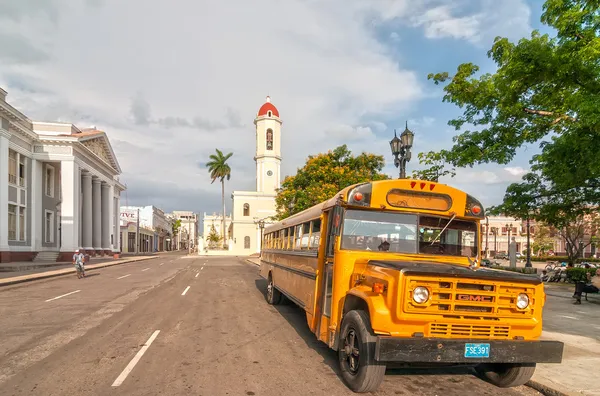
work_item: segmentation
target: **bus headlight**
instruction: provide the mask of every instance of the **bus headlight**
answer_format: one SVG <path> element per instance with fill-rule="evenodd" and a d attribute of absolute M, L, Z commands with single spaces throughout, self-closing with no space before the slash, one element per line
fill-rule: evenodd
<path fill-rule="evenodd" d="M 527 294 L 524 294 L 522 293 L 518 295 L 516 304 L 517 308 L 522 309 L 526 309 L 529 305 L 529 298 Z"/>
<path fill-rule="evenodd" d="M 427 288 L 425 287 L 416 287 L 413 291 L 413 299 L 416 303 L 421 304 L 422 304 L 428 301 L 429 297 L 429 292 Z"/>

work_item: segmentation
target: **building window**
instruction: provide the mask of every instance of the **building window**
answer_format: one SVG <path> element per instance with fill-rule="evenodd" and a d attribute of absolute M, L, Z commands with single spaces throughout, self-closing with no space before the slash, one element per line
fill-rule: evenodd
<path fill-rule="evenodd" d="M 22 155 L 19 155 L 19 186 L 24 187 L 25 185 L 25 159 L 26 157 Z"/>
<path fill-rule="evenodd" d="M 13 241 L 17 239 L 17 206 L 15 205 L 9 204 L 8 207 L 8 240 L 13 240 Z"/>
<path fill-rule="evenodd" d="M 54 169 L 51 165 L 46 165 L 45 174 L 45 192 L 46 196 L 54 198 L 54 189 L 55 185 L 54 180 L 55 179 L 54 174 Z"/>
<path fill-rule="evenodd" d="M 45 213 L 45 227 L 44 240 L 46 243 L 50 243 L 54 242 L 54 212 L 46 210 Z"/>
<path fill-rule="evenodd" d="M 17 153 L 14 151 L 9 149 L 9 183 L 17 185 Z"/>
<path fill-rule="evenodd" d="M 250 207 L 248 203 L 245 203 L 243 206 L 243 216 L 249 216 L 250 214 Z"/>
<path fill-rule="evenodd" d="M 245 236 L 244 239 L 244 248 L 246 249 L 250 249 L 250 238 L 249 236 Z"/>
<path fill-rule="evenodd" d="M 20 241 L 24 241 L 26 240 L 25 235 L 25 212 L 26 208 L 21 206 L 20 208 L 19 206 L 19 239 Z"/>
<path fill-rule="evenodd" d="M 266 149 L 269 150 L 273 150 L 273 131 L 270 129 L 268 129 L 266 133 Z"/>

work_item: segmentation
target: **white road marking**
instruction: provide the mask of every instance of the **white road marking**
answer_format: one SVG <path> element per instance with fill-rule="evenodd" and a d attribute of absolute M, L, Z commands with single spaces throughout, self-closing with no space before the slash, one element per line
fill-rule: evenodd
<path fill-rule="evenodd" d="M 151 336 L 148 340 L 129 363 L 123 371 L 112 384 L 113 388 L 114 387 L 120 386 L 124 381 L 132 370 L 158 335 L 160 332 L 160 330 L 156 330 Z"/>
<path fill-rule="evenodd" d="M 117 278 L 118 279 L 122 279 L 131 275 L 132 274 L 128 274 Z"/>
<path fill-rule="evenodd" d="M 197 273 L 196 273 L 195 277 L 197 278 L 199 276 L 199 272 Z"/>
<path fill-rule="evenodd" d="M 577 319 L 579 318 L 570 316 L 564 315 L 558 315 L 561 317 L 574 320 L 579 320 Z"/>
<path fill-rule="evenodd" d="M 151 268 L 146 268 L 142 270 L 142 272 L 150 269 Z"/>
<path fill-rule="evenodd" d="M 183 292 L 181 295 L 183 296 L 186 295 L 186 294 L 190 288 L 190 286 L 188 286 Z"/>
<path fill-rule="evenodd" d="M 204 267 L 201 267 L 201 269 L 202 271 Z"/>
<path fill-rule="evenodd" d="M 161 266 L 165 263 L 163 262 L 164 263 L 160 263 L 160 267 Z"/>
<path fill-rule="evenodd" d="M 75 290 L 77 291 L 70 292 L 66 294 L 62 295 L 46 300 L 45 302 L 47 302 L 52 301 L 66 296 L 82 291 L 80 290 Z"/>

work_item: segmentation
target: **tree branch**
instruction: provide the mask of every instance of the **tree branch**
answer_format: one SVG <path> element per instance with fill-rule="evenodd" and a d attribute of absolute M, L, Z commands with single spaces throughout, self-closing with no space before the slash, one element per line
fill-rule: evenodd
<path fill-rule="evenodd" d="M 554 112 L 542 110 L 537 110 L 528 108 L 524 108 L 523 111 L 529 114 L 539 115 L 544 116 L 557 116 Z M 559 115 L 552 123 L 552 125 L 554 125 L 562 120 L 567 119 L 575 122 L 577 119 L 567 115 Z"/>

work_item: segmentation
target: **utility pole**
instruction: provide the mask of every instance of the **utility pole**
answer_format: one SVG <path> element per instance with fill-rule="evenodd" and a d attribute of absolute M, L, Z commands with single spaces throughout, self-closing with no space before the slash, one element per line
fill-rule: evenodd
<path fill-rule="evenodd" d="M 188 218 L 188 254 L 191 254 L 191 242 L 190 244 L 191 238 L 191 218 Z"/>
<path fill-rule="evenodd" d="M 135 253 L 136 255 L 139 254 L 140 236 L 140 232 L 139 234 L 140 228 L 139 209 L 138 207 L 137 212 L 136 231 L 136 242 Z"/>

